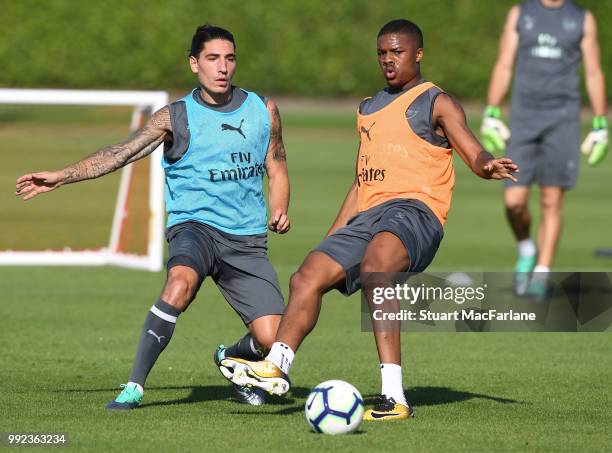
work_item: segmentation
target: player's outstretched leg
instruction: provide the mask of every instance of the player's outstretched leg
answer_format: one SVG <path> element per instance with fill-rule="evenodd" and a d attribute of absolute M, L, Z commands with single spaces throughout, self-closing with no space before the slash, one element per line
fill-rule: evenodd
<path fill-rule="evenodd" d="M 276 339 L 264 361 L 255 362 L 227 356 L 221 363 L 233 372 L 232 381 L 239 385 L 249 385 L 263 389 L 272 394 L 282 395 L 290 389 L 290 382 L 288 374 L 294 355 L 302 341 L 314 327 L 318 319 L 323 294 L 346 278 L 344 271 L 338 263 L 322 252 L 314 251 L 309 254 L 296 273 L 291 276 L 289 301 L 281 320 Z"/>
<path fill-rule="evenodd" d="M 146 316 L 132 371 L 128 383 L 123 385 L 123 390 L 113 401 L 106 405 L 106 409 L 119 410 L 126 410 L 133 409 L 139 405 L 143 398 L 145 381 L 151 369 L 161 353 L 166 347 L 170 341 L 179 315 L 188 305 L 194 297 L 197 280 L 195 272 L 189 268 L 182 266 L 171 268 L 162 296 L 151 308 Z"/>
<path fill-rule="evenodd" d="M 527 187 L 521 186 L 506 188 L 504 198 L 507 218 L 517 242 L 518 248 L 518 258 L 515 265 L 514 284 L 514 293 L 519 296 L 525 295 L 530 282 L 531 274 L 536 263 L 537 251 L 534 243 L 530 236 L 530 232 L 531 218 L 527 206 L 529 191 Z"/>

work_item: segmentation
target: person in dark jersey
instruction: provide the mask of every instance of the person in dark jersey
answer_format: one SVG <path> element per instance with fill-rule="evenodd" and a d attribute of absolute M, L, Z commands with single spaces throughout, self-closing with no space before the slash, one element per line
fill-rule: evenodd
<path fill-rule="evenodd" d="M 216 366 L 226 353 L 249 359 L 260 359 L 274 340 L 284 305 L 276 274 L 267 257 L 267 229 L 282 234 L 288 231 L 289 182 L 279 112 L 274 102 L 230 84 L 236 68 L 236 47 L 232 34 L 223 28 L 205 25 L 197 28 L 192 40 L 189 61 L 191 70 L 197 77 L 200 85 L 182 99 L 155 112 L 145 126 L 125 143 L 106 147 L 61 171 L 26 174 L 16 181 L 16 194 L 25 200 L 68 184 L 102 176 L 148 155 L 164 142 L 165 196 L 169 250 L 166 281 L 161 295 L 146 317 L 130 378 L 117 398 L 106 406 L 110 409 L 132 409 L 139 405 L 143 397 L 145 381 L 154 363 L 171 339 L 177 319 L 193 300 L 206 276 L 212 277 L 220 291 L 250 331 L 235 344 L 227 348 L 221 346 L 213 353 Z M 235 385 L 238 401 L 256 405 L 263 403 L 263 391 Z M 268 201 L 271 216 L 268 222 L 262 186 L 264 172 L 268 175 L 269 189 Z"/>
<path fill-rule="evenodd" d="M 399 19 L 382 26 L 377 38 L 378 62 L 388 86 L 360 104 L 357 119 L 360 142 L 355 179 L 326 238 L 311 252 L 291 279 L 289 303 L 283 316 L 275 342 L 265 360 L 257 362 L 228 357 L 220 363 L 232 372 L 235 383 L 252 385 L 280 395 L 290 388 L 288 374 L 295 352 L 317 322 L 323 294 L 335 288 L 348 296 L 362 287 L 372 311 L 377 310 L 371 298 L 374 288 L 387 285 L 387 276 L 378 273 L 421 272 L 431 263 L 442 238 L 454 184 L 452 149 L 456 151 L 475 174 L 486 179 L 515 179 L 512 173 L 519 170 L 509 158 L 496 159 L 482 148 L 467 126 L 463 109 L 454 99 L 421 75 L 420 62 L 423 57 L 423 38 L 420 28 L 410 21 Z M 366 420 L 396 420 L 410 418 L 414 413 L 403 395 L 400 336 L 397 322 L 379 323 L 373 318 L 374 334 L 379 356 L 382 385 L 380 400 L 363 415 Z"/>
<path fill-rule="evenodd" d="M 600 62 L 596 25 L 593 15 L 570 0 L 529 0 L 511 8 L 503 31 L 498 58 L 492 73 L 481 131 L 483 142 L 488 150 L 495 153 L 504 151 L 508 138 L 507 156 L 513 159 L 522 169 L 517 182 L 506 181 L 504 199 L 508 221 L 518 244 L 518 258 L 515 268 L 515 293 L 540 299 L 546 296 L 548 276 L 554 259 L 562 228 L 562 211 L 565 192 L 575 186 L 579 167 L 580 131 L 580 98 L 578 68 L 582 59 L 584 65 L 586 86 L 594 116 L 591 131 L 583 143 L 582 150 L 589 155 L 588 163 L 595 166 L 604 159 L 608 148 L 608 134 L 605 84 Z M 528 207 L 529 189 L 533 183 L 539 184 L 542 215 L 538 233 L 537 247 L 530 235 L 531 219 Z M 500 118 L 500 105 L 513 78 L 510 116 L 511 134 Z"/>

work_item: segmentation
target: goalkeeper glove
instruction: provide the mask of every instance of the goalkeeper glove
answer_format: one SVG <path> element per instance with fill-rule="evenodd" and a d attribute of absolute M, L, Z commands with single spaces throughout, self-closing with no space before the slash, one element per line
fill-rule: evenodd
<path fill-rule="evenodd" d="M 485 108 L 480 131 L 481 133 L 482 144 L 487 151 L 494 154 L 503 152 L 505 150 L 507 141 L 510 137 L 510 131 L 508 128 L 500 118 L 501 114 L 499 107 L 490 105 Z"/>
<path fill-rule="evenodd" d="M 583 154 L 589 155 L 588 162 L 589 165 L 594 166 L 603 161 L 608 151 L 608 126 L 606 116 L 597 116 L 593 118 L 592 129 L 583 142 L 581 146 L 581 150 Z"/>

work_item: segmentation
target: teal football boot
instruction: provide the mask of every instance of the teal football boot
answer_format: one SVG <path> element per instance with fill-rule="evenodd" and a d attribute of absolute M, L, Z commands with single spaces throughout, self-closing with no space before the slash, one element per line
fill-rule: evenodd
<path fill-rule="evenodd" d="M 143 392 L 140 391 L 135 383 L 131 383 L 127 384 L 120 384 L 123 389 L 116 399 L 106 405 L 106 409 L 115 410 L 130 410 L 135 408 L 141 403 L 143 396 Z"/>
<path fill-rule="evenodd" d="M 547 298 L 549 292 L 549 288 L 548 279 L 549 273 L 547 272 L 542 273 L 538 272 L 533 272 L 531 278 L 527 288 L 525 292 L 525 296 L 537 302 L 541 302 Z"/>
<path fill-rule="evenodd" d="M 527 290 L 530 280 L 531 274 L 536 263 L 536 254 L 529 256 L 519 256 L 519 257 L 515 266 L 514 283 L 514 293 L 518 296 L 523 296 Z"/>

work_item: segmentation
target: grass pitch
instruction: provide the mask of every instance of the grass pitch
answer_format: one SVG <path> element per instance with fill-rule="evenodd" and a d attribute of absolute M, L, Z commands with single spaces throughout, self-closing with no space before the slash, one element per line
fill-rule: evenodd
<path fill-rule="evenodd" d="M 311 387 L 329 378 L 351 381 L 369 401 L 380 391 L 376 352 L 371 333 L 361 333 L 359 296 L 347 299 L 334 292 L 326 296 L 320 322 L 299 351 L 292 371 L 293 389 L 288 398 L 270 398 L 270 404 L 256 409 L 233 402 L 231 389 L 212 364 L 211 355 L 217 343 L 229 344 L 243 334 L 243 325 L 209 280 L 179 322 L 173 339 L 149 377 L 142 408 L 128 413 L 111 413 L 102 409 L 127 379 L 144 316 L 161 291 L 164 274 L 109 268 L 34 268 L 0 267 L 0 297 L 3 322 L 0 337 L 0 432 L 67 432 L 73 449 L 88 451 L 386 451 L 407 449 L 413 451 L 606 451 L 612 443 L 611 338 L 608 334 L 461 334 L 453 333 L 403 334 L 406 395 L 415 406 L 417 418 L 408 422 L 364 424 L 356 435 L 331 437 L 310 433 L 303 415 L 303 404 Z M 0 111 L 0 136 L 6 156 L 0 172 L 1 233 L 2 249 L 29 244 L 34 248 L 64 241 L 83 247 L 106 242 L 111 216 L 117 183 L 117 174 L 66 188 L 24 204 L 12 197 L 14 178 L 27 171 L 59 167 L 127 134 L 129 112 L 109 109 L 61 110 L 42 109 L 33 115 L 16 109 Z M 291 232 L 285 236 L 270 236 L 270 256 L 285 292 L 288 280 L 307 252 L 319 242 L 332 221 L 351 181 L 357 145 L 351 114 L 285 110 L 285 135 L 292 181 Z M 457 160 L 457 183 L 446 235 L 431 270 L 511 270 L 516 249 L 503 216 L 501 183 L 480 180 Z M 593 256 L 594 247 L 612 246 L 609 178 L 611 159 L 596 169 L 582 168 L 578 188 L 567 195 L 566 224 L 556 264 L 558 270 L 611 270 L 612 263 Z M 54 152 L 28 153 L 35 148 Z M 50 217 L 61 219 L 51 226 Z"/>

